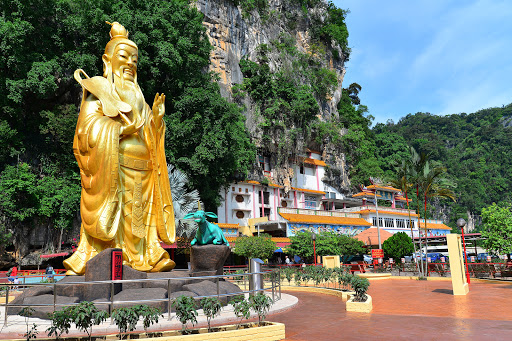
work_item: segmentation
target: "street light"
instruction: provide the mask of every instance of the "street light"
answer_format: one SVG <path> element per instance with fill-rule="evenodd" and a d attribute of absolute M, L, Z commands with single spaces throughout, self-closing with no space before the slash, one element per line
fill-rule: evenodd
<path fill-rule="evenodd" d="M 462 218 L 461 218 L 457 220 L 457 224 L 461 229 L 462 239 L 464 251 L 464 257 L 466 265 L 466 275 L 468 284 L 470 284 L 470 277 L 468 267 L 467 257 L 465 241 L 464 234 L 464 226 L 466 225 L 466 221 Z"/>
<path fill-rule="evenodd" d="M 316 242 L 316 236 L 315 232 L 312 232 L 313 247 L 314 251 L 314 263 L 315 267 L 317 265 L 316 260 L 316 245 L 315 240 Z"/>

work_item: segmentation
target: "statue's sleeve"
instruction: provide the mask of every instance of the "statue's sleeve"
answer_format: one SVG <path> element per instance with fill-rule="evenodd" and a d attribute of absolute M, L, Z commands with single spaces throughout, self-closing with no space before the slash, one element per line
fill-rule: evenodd
<path fill-rule="evenodd" d="M 154 121 L 150 108 L 146 104 L 146 109 L 149 113 L 147 122 L 150 131 L 149 135 L 152 152 L 151 151 L 154 166 L 157 186 L 156 190 L 157 202 L 159 202 L 161 209 L 158 215 L 157 222 L 157 230 L 159 238 L 165 243 L 170 244 L 174 243 L 176 234 L 175 227 L 175 218 L 172 200 L 172 197 L 167 169 L 167 164 L 165 154 L 165 124 L 163 120 L 161 125 L 157 127 Z"/>
<path fill-rule="evenodd" d="M 119 155 L 119 133 L 121 124 L 115 120 L 104 115 L 102 109 L 102 104 L 98 98 L 84 89 L 84 93 L 74 139 L 74 153 L 80 169 L 82 187 L 81 202 L 81 215 L 83 227 L 90 236 L 102 240 L 112 240 L 116 234 L 118 224 L 114 223 L 118 211 L 117 207 L 119 203 L 117 192 L 119 169 L 118 161 Z"/>

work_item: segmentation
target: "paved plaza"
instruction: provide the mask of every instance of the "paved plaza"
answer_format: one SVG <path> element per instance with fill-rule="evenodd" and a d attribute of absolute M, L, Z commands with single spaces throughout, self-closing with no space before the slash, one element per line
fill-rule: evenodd
<path fill-rule="evenodd" d="M 294 291 L 289 293 L 299 298 L 299 304 L 286 312 L 273 315 L 269 320 L 286 323 L 286 340 L 426 340 L 512 340 L 512 282 L 504 283 L 472 283 L 468 296 L 452 296 L 450 281 L 427 281 L 389 279 L 371 281 L 369 292 L 373 299 L 373 310 L 371 314 L 346 312 L 344 303 L 334 296 Z"/>
<path fill-rule="evenodd" d="M 451 291 L 451 282 L 447 280 L 422 281 L 406 279 L 371 280 L 369 292 L 373 299 L 373 310 L 371 314 L 345 312 L 345 302 L 335 296 L 309 292 L 283 291 L 283 299 L 275 304 L 267 320 L 286 324 L 286 340 L 440 340 L 512 340 L 512 282 L 484 282 L 472 283 L 468 296 L 452 296 Z M 9 318 L 9 327 L 0 330 L 0 339 L 20 338 L 24 328 L 23 318 L 14 316 Z M 233 323 L 235 319 L 231 306 L 223 309 L 221 317 L 214 320 L 213 325 Z M 163 319 L 151 331 L 175 329 L 180 329 L 180 324 L 174 319 L 170 321 Z M 94 328 L 96 334 L 115 333 L 117 327 L 107 323 Z M 49 321 L 38 320 L 41 332 L 49 325 Z M 204 317 L 199 317 L 199 326 L 206 326 Z M 74 330 L 73 335 L 79 334 Z"/>

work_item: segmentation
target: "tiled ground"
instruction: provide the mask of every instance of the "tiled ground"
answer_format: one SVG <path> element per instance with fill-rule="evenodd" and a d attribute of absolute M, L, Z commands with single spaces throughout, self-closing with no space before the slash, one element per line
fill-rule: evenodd
<path fill-rule="evenodd" d="M 470 286 L 470 293 L 466 296 L 452 296 L 451 291 L 451 281 L 381 280 L 371 282 L 369 293 L 372 297 L 374 308 L 372 313 L 346 313 L 345 304 L 335 297 L 326 295 L 300 292 L 289 292 L 299 298 L 299 304 L 290 310 L 272 316 L 269 320 L 286 323 L 287 340 L 453 340 L 512 340 L 512 283 L 499 284 L 485 283 L 475 283 Z"/>
<path fill-rule="evenodd" d="M 372 280 L 369 292 L 373 299 L 373 312 L 369 314 L 345 312 L 345 302 L 335 296 L 293 291 L 287 292 L 299 299 L 299 303 L 288 310 L 268 316 L 268 320 L 286 323 L 286 340 L 405 340 L 512 340 L 512 283 L 472 283 L 468 296 L 452 296 L 450 281 L 426 281 L 390 279 L 386 280 Z M 18 322 L 0 330 L 0 339 L 20 338 L 25 327 L 20 317 Z M 175 321 L 167 322 L 163 320 L 154 330 L 178 329 L 180 324 Z M 283 300 L 278 302 L 274 308 L 284 309 L 296 303 L 289 296 L 283 295 Z M 98 334 L 113 333 L 116 329 L 107 322 L 103 329 L 99 327 L 95 329 Z M 215 325 L 233 321 L 229 308 Z M 43 321 L 39 329 L 44 330 L 49 322 Z M 199 321 L 201 326 L 205 326 L 205 321 Z"/>

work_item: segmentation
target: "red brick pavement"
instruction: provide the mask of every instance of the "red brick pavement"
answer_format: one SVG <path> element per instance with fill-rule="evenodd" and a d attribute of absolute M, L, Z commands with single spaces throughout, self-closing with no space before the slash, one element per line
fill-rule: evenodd
<path fill-rule="evenodd" d="M 512 283 L 499 284 L 487 283 L 471 284 L 470 293 L 466 296 L 452 296 L 451 281 L 379 280 L 371 282 L 369 293 L 372 297 L 374 309 L 371 314 L 345 312 L 345 302 L 334 296 L 302 292 L 288 292 L 299 298 L 299 304 L 288 311 L 270 316 L 268 320 L 286 323 L 286 340 L 442 340 L 512 340 Z"/>

